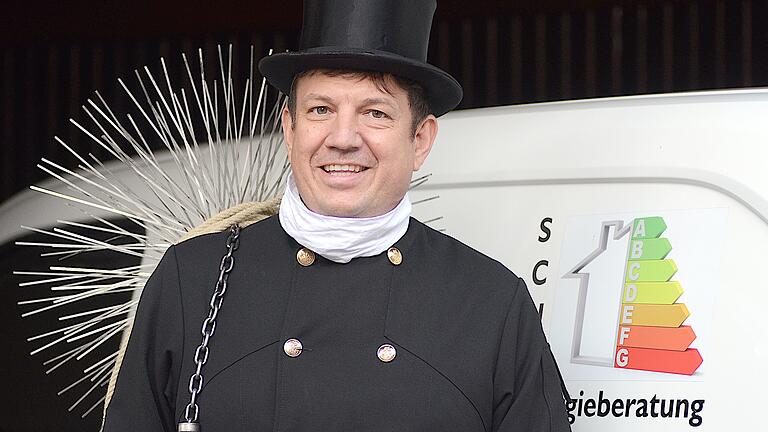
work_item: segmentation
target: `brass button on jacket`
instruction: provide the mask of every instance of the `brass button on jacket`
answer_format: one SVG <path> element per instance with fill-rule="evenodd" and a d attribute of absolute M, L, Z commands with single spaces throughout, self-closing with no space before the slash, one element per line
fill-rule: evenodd
<path fill-rule="evenodd" d="M 395 347 L 389 344 L 383 344 L 378 348 L 377 352 L 377 356 L 381 361 L 386 363 L 390 362 L 395 359 L 397 353 Z"/>
<path fill-rule="evenodd" d="M 315 253 L 307 248 L 301 248 L 297 253 L 296 257 L 299 264 L 305 267 L 309 266 L 313 264 L 315 260 Z"/>
<path fill-rule="evenodd" d="M 387 254 L 389 261 L 394 265 L 400 265 L 402 262 L 402 258 L 403 260 L 402 254 L 399 249 L 395 247 L 392 247 L 388 249 Z"/>
<path fill-rule="evenodd" d="M 301 342 L 297 339 L 292 338 L 287 340 L 284 344 L 284 352 L 290 357 L 297 357 L 301 354 L 303 347 Z"/>

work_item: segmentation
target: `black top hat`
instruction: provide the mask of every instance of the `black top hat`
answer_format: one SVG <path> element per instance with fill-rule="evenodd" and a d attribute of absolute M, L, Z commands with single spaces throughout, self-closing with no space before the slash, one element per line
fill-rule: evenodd
<path fill-rule="evenodd" d="M 341 69 L 385 72 L 415 81 L 424 87 L 430 109 L 435 116 L 439 116 L 451 110 L 462 100 L 462 87 L 451 75 L 436 67 L 426 63 L 428 43 L 436 0 L 304 0 L 303 25 L 299 51 L 274 54 L 261 59 L 259 69 L 269 82 L 284 93 L 288 95 L 294 76 L 300 72 L 313 69 Z"/>

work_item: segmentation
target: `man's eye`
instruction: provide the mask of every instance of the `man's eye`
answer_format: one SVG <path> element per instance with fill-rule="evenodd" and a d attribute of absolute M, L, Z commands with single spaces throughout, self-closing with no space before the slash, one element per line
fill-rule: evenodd
<path fill-rule="evenodd" d="M 373 109 L 375 110 L 370 110 L 369 112 L 372 117 L 378 119 L 382 119 L 387 117 L 387 115 L 383 112 L 379 110 L 377 110 Z"/>
<path fill-rule="evenodd" d="M 327 114 L 328 112 L 328 108 L 324 106 L 319 106 L 318 107 L 314 107 L 311 111 L 316 114 L 321 115 Z"/>

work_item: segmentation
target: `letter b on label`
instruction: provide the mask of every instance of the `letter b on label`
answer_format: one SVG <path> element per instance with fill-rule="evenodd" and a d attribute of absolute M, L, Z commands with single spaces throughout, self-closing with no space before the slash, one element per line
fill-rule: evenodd
<path fill-rule="evenodd" d="M 631 244 L 631 250 L 630 255 L 631 259 L 639 259 L 642 257 L 643 253 L 643 240 L 633 240 Z"/>

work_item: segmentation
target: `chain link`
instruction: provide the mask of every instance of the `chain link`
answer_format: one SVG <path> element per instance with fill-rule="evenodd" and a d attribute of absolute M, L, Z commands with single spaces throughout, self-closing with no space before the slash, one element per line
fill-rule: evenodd
<path fill-rule="evenodd" d="M 234 265 L 233 253 L 239 246 L 240 227 L 234 224 L 230 229 L 229 235 L 226 241 L 227 251 L 221 261 L 219 268 L 220 272 L 216 283 L 214 292 L 209 303 L 209 312 L 201 327 L 202 341 L 195 351 L 194 360 L 196 367 L 195 373 L 191 375 L 189 382 L 189 389 L 191 396 L 190 401 L 185 410 L 185 418 L 187 423 L 197 423 L 199 411 L 197 399 L 202 389 L 204 381 L 202 369 L 208 359 L 209 351 L 208 344 L 216 329 L 216 321 L 227 288 L 229 275 Z"/>

